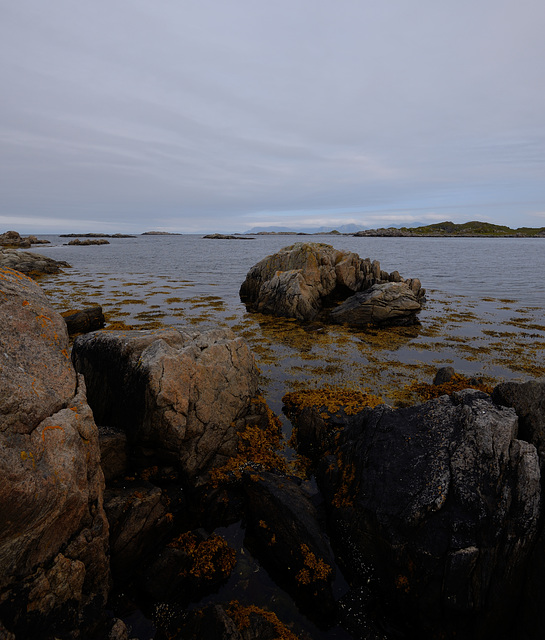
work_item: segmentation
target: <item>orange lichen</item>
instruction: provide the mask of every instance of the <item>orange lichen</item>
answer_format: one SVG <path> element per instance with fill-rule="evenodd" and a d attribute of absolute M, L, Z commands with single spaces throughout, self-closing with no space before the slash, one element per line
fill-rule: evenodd
<path fill-rule="evenodd" d="M 280 453 L 282 446 L 282 436 L 279 419 L 269 408 L 261 396 L 253 400 L 254 404 L 260 405 L 258 409 L 266 415 L 266 426 L 252 424 L 248 425 L 238 436 L 237 453 L 224 465 L 211 471 L 211 480 L 215 486 L 227 481 L 240 478 L 245 469 L 273 470 L 288 471 L 287 461 Z"/>
<path fill-rule="evenodd" d="M 59 430 L 64 433 L 64 428 L 60 426 L 56 425 L 51 425 L 49 426 L 45 426 L 42 430 L 41 436 L 43 441 L 45 442 L 45 432 L 51 430 Z"/>
<path fill-rule="evenodd" d="M 254 605 L 244 606 L 235 600 L 230 602 L 225 611 L 229 617 L 233 620 L 239 631 L 249 628 L 251 624 L 250 616 L 254 615 L 260 617 L 270 623 L 274 628 L 276 636 L 274 640 L 299 640 L 299 638 L 280 621 L 275 613 L 258 607 Z"/>
<path fill-rule="evenodd" d="M 410 591 L 409 580 L 407 576 L 401 574 L 396 577 L 395 581 L 395 585 L 398 590 L 401 590 L 407 593 Z"/>
<path fill-rule="evenodd" d="M 382 398 L 360 389 L 354 389 L 346 387 L 338 387 L 326 385 L 320 388 L 290 392 L 284 395 L 282 399 L 288 412 L 297 413 L 308 407 L 313 407 L 324 410 L 320 412 L 321 418 L 326 419 L 342 410 L 345 415 L 355 415 L 367 407 L 374 407 L 384 403 Z"/>
<path fill-rule="evenodd" d="M 301 550 L 304 567 L 298 572 L 295 578 L 300 585 L 308 585 L 320 580 L 327 580 L 331 574 L 332 568 L 320 558 L 317 558 L 316 556 L 309 548 L 306 544 L 301 544 Z"/>
<path fill-rule="evenodd" d="M 213 534 L 203 541 L 198 541 L 196 536 L 191 531 L 180 535 L 169 543 L 169 547 L 180 549 L 186 553 L 189 561 L 188 565 L 181 570 L 179 575 L 183 577 L 191 577 L 208 580 L 219 577 L 226 578 L 230 575 L 236 563 L 236 553 L 222 536 Z"/>
<path fill-rule="evenodd" d="M 406 387 L 407 391 L 424 401 L 437 398 L 443 395 L 450 395 L 458 391 L 466 389 L 474 389 L 482 391 L 486 393 L 491 394 L 493 390 L 492 386 L 484 382 L 471 382 L 469 378 L 460 374 L 454 374 L 452 378 L 447 382 L 438 385 L 430 384 L 423 382 L 414 382 Z"/>
<path fill-rule="evenodd" d="M 338 488 L 332 501 L 332 505 L 337 508 L 345 508 L 352 507 L 354 499 L 353 497 L 356 492 L 357 487 L 355 487 L 356 475 L 356 468 L 354 464 L 343 464 L 342 456 L 340 454 L 338 461 L 338 468 L 341 474 L 340 486 Z"/>

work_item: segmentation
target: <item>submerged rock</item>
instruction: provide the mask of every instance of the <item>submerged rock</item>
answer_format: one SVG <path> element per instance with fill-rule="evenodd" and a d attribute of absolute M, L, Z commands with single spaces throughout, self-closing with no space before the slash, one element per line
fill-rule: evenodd
<path fill-rule="evenodd" d="M 424 637 L 465 638 L 504 637 L 516 614 L 516 603 L 527 569 L 528 557 L 537 539 L 541 496 L 539 460 L 534 446 L 517 438 L 517 417 L 514 410 L 496 405 L 486 393 L 468 390 L 395 411 L 385 405 L 364 409 L 359 414 L 329 420 L 321 408 L 303 410 L 295 419 L 305 437 L 315 439 L 315 458 L 319 460 L 317 477 L 329 508 L 336 545 L 346 568 L 355 567 L 354 556 L 375 569 L 387 614 L 403 628 Z M 358 574 L 351 577 L 357 584 Z"/>
<path fill-rule="evenodd" d="M 390 274 L 381 270 L 379 262 L 361 259 L 356 253 L 338 250 L 329 245 L 320 243 L 296 243 L 261 261 L 250 269 L 240 290 L 240 296 L 252 311 L 305 320 L 315 319 L 319 315 L 327 320 L 327 309 L 338 301 L 345 300 L 356 293 L 370 289 L 374 285 L 388 283 L 405 283 L 414 295 L 418 308 L 414 307 L 412 311 L 413 315 L 420 309 L 420 303 L 425 293 L 417 279 L 404 281 L 397 271 Z M 381 314 L 375 314 L 375 321 L 381 322 Z"/>
<path fill-rule="evenodd" d="M 226 329 L 197 333 L 166 329 L 157 331 L 95 332 L 75 338 L 72 355 L 76 369 L 85 376 L 89 398 L 97 423 L 125 431 L 129 443 L 164 460 L 177 461 L 191 485 L 199 485 L 206 481 L 210 469 L 223 465 L 236 453 L 239 432 L 245 428 L 254 409 L 252 401 L 258 394 L 258 371 L 247 343 Z"/>
<path fill-rule="evenodd" d="M 70 362 L 68 351 L 68 337 L 64 321 L 49 305 L 39 286 L 21 273 L 2 268 L 0 272 L 0 344 L 2 385 L 0 389 L 0 570 L 0 617 L 5 626 L 19 637 L 36 637 L 47 629 L 57 632 L 85 629 L 85 621 L 80 617 L 87 606 L 103 604 L 109 591 L 110 577 L 107 554 L 108 542 L 108 525 L 103 508 L 103 475 L 101 470 L 97 428 L 86 399 L 83 377 L 77 377 Z"/>

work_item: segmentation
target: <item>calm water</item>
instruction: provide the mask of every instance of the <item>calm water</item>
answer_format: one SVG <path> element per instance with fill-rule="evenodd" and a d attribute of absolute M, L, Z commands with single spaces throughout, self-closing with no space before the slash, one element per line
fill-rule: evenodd
<path fill-rule="evenodd" d="M 522 304 L 536 304 L 545 307 L 545 243 L 543 239 L 433 238 L 357 238 L 350 236 L 258 236 L 251 240 L 210 240 L 194 235 L 175 236 L 139 236 L 133 239 L 110 239 L 110 245 L 86 247 L 62 246 L 69 240 L 53 236 L 41 236 L 52 241 L 52 246 L 37 247 L 35 251 L 54 258 L 67 260 L 78 271 L 92 275 L 98 272 L 118 276 L 139 274 L 148 277 L 164 277 L 188 280 L 196 286 L 198 292 L 208 292 L 210 285 L 219 286 L 215 293 L 238 305 L 238 290 L 249 268 L 261 259 L 285 246 L 301 241 L 325 242 L 338 248 L 357 252 L 360 256 L 379 260 L 383 269 L 389 271 L 398 270 L 403 277 L 419 277 L 426 288 L 441 291 L 451 295 L 459 294 L 478 300 L 485 296 L 515 299 Z"/>
<path fill-rule="evenodd" d="M 381 393 L 386 400 L 392 399 L 402 386 L 416 379 L 430 381 L 436 368 L 448 364 L 469 375 L 482 374 L 497 380 L 545 376 L 543 357 L 545 346 L 545 241 L 541 239 L 419 238 L 357 238 L 350 236 L 261 236 L 246 240 L 213 240 L 194 235 L 140 237 L 125 239 L 110 239 L 110 245 L 83 247 L 62 245 L 69 240 L 47 235 L 53 244 L 33 250 L 73 265 L 60 275 L 43 278 L 41 284 L 59 310 L 101 303 L 108 320 L 136 326 L 176 325 L 199 330 L 223 325 L 249 340 L 262 370 L 264 391 L 274 409 L 280 411 L 282 393 L 297 387 L 324 383 L 360 385 Z M 386 271 L 398 270 L 403 277 L 419 277 L 427 291 L 428 303 L 420 315 L 421 327 L 417 330 L 359 331 L 335 327 L 303 327 L 299 324 L 248 313 L 237 294 L 248 270 L 262 258 L 296 241 L 320 241 L 379 261 Z"/>

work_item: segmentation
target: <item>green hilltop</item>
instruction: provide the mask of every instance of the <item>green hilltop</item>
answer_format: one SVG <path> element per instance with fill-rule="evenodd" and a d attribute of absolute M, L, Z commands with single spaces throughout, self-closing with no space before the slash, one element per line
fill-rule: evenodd
<path fill-rule="evenodd" d="M 400 230 L 411 235 L 452 236 L 469 236 L 506 237 L 541 237 L 545 236 L 545 227 L 537 228 L 522 227 L 515 229 L 502 225 L 498 225 L 486 222 L 474 221 L 458 224 L 448 221 L 417 227 L 411 228 L 404 227 Z"/>

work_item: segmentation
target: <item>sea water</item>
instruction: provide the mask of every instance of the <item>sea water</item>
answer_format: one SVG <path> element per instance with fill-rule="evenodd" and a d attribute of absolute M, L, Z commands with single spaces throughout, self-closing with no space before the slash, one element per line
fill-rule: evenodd
<path fill-rule="evenodd" d="M 413 380 L 431 381 L 435 369 L 448 364 L 467 375 L 486 375 L 494 382 L 509 379 L 524 380 L 545 375 L 545 238 L 389 238 L 341 236 L 264 235 L 234 240 L 215 240 L 196 235 L 140 235 L 133 238 L 109 239 L 109 245 L 67 246 L 68 239 L 45 235 L 52 243 L 32 250 L 73 265 L 61 274 L 43 277 L 40 282 L 53 304 L 60 310 L 101 304 L 108 321 L 136 327 L 177 326 L 199 331 L 225 325 L 249 341 L 263 374 L 263 389 L 274 409 L 280 409 L 282 394 L 292 389 L 326 383 L 363 386 L 393 401 L 393 391 Z M 384 271 L 398 270 L 404 278 L 418 277 L 428 293 L 418 329 L 363 330 L 290 322 L 248 313 L 238 293 L 248 271 L 256 262 L 288 245 L 301 241 L 326 243 L 379 261 Z"/>

